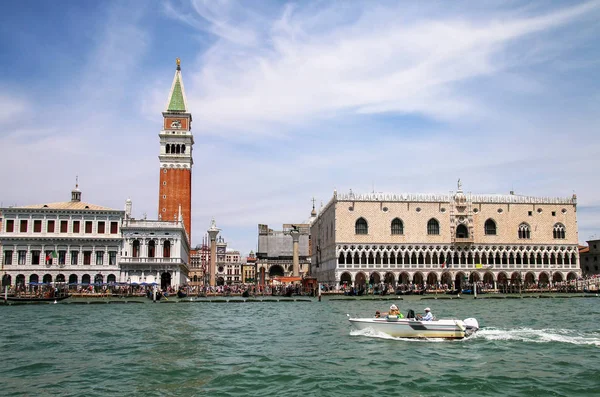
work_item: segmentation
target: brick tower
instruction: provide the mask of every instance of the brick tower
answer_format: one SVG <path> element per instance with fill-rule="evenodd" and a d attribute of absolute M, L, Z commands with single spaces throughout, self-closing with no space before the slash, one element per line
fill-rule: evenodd
<path fill-rule="evenodd" d="M 181 74 L 180 61 L 177 57 L 177 66 L 165 111 L 163 113 L 163 127 L 159 135 L 160 139 L 160 177 L 158 219 L 166 221 L 179 220 L 181 209 L 181 216 L 191 244 L 191 201 L 192 167 L 193 163 L 192 148 L 194 141 L 191 131 L 192 116 L 188 110 L 184 87 Z"/>

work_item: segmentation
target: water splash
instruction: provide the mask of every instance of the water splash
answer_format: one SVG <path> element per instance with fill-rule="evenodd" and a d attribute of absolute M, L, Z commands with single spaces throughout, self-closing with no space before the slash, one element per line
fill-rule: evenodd
<path fill-rule="evenodd" d="M 440 342 L 455 342 L 460 340 L 454 340 L 439 338 L 410 338 L 394 337 L 379 331 L 375 330 L 371 328 L 366 328 L 361 330 L 351 330 L 350 333 L 351 336 L 361 336 L 375 338 L 400 341 L 415 342 L 439 343 Z"/>
<path fill-rule="evenodd" d="M 481 338 L 489 340 L 495 340 L 518 341 L 534 343 L 563 343 L 579 345 L 590 345 L 600 347 L 600 338 L 597 334 L 583 333 L 575 330 L 563 329 L 543 329 L 521 328 L 505 330 L 503 329 L 486 328 L 478 331 L 472 338 Z"/>

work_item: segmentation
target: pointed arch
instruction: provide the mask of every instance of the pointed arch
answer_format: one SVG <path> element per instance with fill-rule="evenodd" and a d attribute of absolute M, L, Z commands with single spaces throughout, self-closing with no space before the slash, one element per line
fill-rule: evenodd
<path fill-rule="evenodd" d="M 398 218 L 395 218 L 391 223 L 391 234 L 394 235 L 403 235 L 404 233 L 402 220 Z"/>
<path fill-rule="evenodd" d="M 484 228 L 485 235 L 497 235 L 497 229 L 495 221 L 492 219 L 490 218 L 485 221 Z"/>
<path fill-rule="evenodd" d="M 553 238 L 556 239 L 565 239 L 566 237 L 565 227 L 564 225 L 560 223 L 556 223 L 553 228 Z"/>
<path fill-rule="evenodd" d="M 368 233 L 368 224 L 366 220 L 362 217 L 355 222 L 355 234 L 360 235 L 367 235 Z"/>
<path fill-rule="evenodd" d="M 440 229 L 439 222 L 434 218 L 432 218 L 428 221 L 427 226 L 427 234 L 430 235 L 439 235 L 440 233 Z"/>
<path fill-rule="evenodd" d="M 530 228 L 528 224 L 526 223 L 522 223 L 519 225 L 518 232 L 518 238 L 521 239 L 530 239 Z"/>

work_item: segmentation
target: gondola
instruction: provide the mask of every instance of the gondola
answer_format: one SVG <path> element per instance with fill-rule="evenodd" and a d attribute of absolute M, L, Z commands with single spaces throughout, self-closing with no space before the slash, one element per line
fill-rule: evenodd
<path fill-rule="evenodd" d="M 180 289 L 177 293 L 177 297 L 180 298 L 185 298 L 187 297 L 187 293 L 181 290 Z"/>
<path fill-rule="evenodd" d="M 16 296 L 9 296 L 5 297 L 5 300 L 9 301 L 24 302 L 48 302 L 61 301 L 70 297 L 70 295 L 62 295 L 64 296 L 50 297 L 38 297 Z"/>
<path fill-rule="evenodd" d="M 243 290 L 242 297 L 247 298 L 250 296 L 249 290 L 248 289 L 244 291 Z"/>

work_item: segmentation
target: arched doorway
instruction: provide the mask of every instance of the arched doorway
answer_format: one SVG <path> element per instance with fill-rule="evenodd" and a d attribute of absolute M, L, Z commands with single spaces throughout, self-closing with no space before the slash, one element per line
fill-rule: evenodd
<path fill-rule="evenodd" d="M 536 284 L 535 275 L 535 274 L 531 272 L 527 272 L 525 276 L 525 284 L 526 286 L 530 286 Z"/>
<path fill-rule="evenodd" d="M 558 272 L 555 272 L 552 277 L 552 281 L 555 283 L 559 283 L 564 281 L 562 273 Z"/>
<path fill-rule="evenodd" d="M 444 272 L 441 277 L 441 283 L 451 289 L 453 288 L 452 276 L 450 272 Z"/>
<path fill-rule="evenodd" d="M 71 274 L 69 277 L 69 284 L 72 285 L 76 285 L 78 281 L 78 276 L 75 274 Z"/>
<path fill-rule="evenodd" d="M 100 274 L 96 274 L 94 278 L 94 284 L 98 285 L 102 285 L 103 283 L 104 278 L 102 274 L 98 273 Z"/>
<path fill-rule="evenodd" d="M 544 288 L 549 286 L 549 276 L 546 272 L 542 272 L 539 276 L 539 283 L 540 287 Z"/>
<path fill-rule="evenodd" d="M 31 274 L 29 279 L 29 283 L 31 284 L 34 283 L 38 283 L 39 281 L 39 276 L 36 274 Z"/>
<path fill-rule="evenodd" d="M 369 278 L 369 284 L 374 285 L 379 284 L 381 280 L 380 274 L 376 272 L 372 272 Z"/>
<path fill-rule="evenodd" d="M 43 283 L 51 283 L 52 281 L 52 276 L 49 274 L 45 274 L 43 277 Z"/>
<path fill-rule="evenodd" d="M 427 282 L 428 286 L 432 286 L 436 288 L 437 288 L 438 281 L 438 277 L 436 273 L 432 272 L 430 272 L 427 276 Z"/>
<path fill-rule="evenodd" d="M 340 280 L 340 284 L 343 285 L 350 286 L 352 283 L 351 273 L 345 272 L 341 275 Z"/>
<path fill-rule="evenodd" d="M 92 277 L 88 274 L 84 274 L 82 277 L 82 281 L 81 279 L 82 284 L 90 284 L 91 278 Z"/>
<path fill-rule="evenodd" d="M 16 278 L 16 285 L 24 287 L 25 285 L 25 275 L 21 274 L 18 274 Z"/>
<path fill-rule="evenodd" d="M 7 274 L 4 274 L 2 278 L 2 286 L 10 286 L 12 281 L 11 276 Z"/>
<path fill-rule="evenodd" d="M 462 272 L 458 272 L 455 277 L 454 284 L 455 282 L 455 289 L 461 290 L 466 286 L 467 276 Z"/>
<path fill-rule="evenodd" d="M 223 286 L 225 283 L 225 281 L 223 277 L 218 277 L 216 280 L 216 285 L 219 286 Z"/>
<path fill-rule="evenodd" d="M 385 284 L 389 284 L 393 286 L 395 286 L 395 277 L 393 273 L 389 272 L 385 274 L 384 278 L 384 282 Z"/>
<path fill-rule="evenodd" d="M 400 284 L 407 285 L 411 282 L 409 281 L 410 279 L 409 274 L 406 272 L 402 272 L 399 277 L 399 281 L 397 282 Z"/>
<path fill-rule="evenodd" d="M 577 274 L 573 272 L 569 272 L 571 273 L 568 273 L 567 277 L 567 281 L 576 280 L 577 278 Z"/>
<path fill-rule="evenodd" d="M 492 272 L 486 272 L 483 277 L 483 282 L 488 285 L 491 286 L 495 285 L 494 284 L 494 276 Z"/>
<path fill-rule="evenodd" d="M 107 277 L 107 283 L 115 283 L 116 281 L 116 276 L 113 274 L 109 274 Z"/>
<path fill-rule="evenodd" d="M 472 283 L 480 282 L 481 280 L 480 274 L 477 272 L 471 272 L 470 276 L 469 277 L 469 282 Z"/>
<path fill-rule="evenodd" d="M 419 272 L 418 272 L 414 274 L 413 279 L 413 283 L 417 285 L 422 285 L 424 282 L 423 274 Z"/>
<path fill-rule="evenodd" d="M 65 275 L 63 274 L 58 274 L 56 277 L 55 281 L 58 282 L 63 282 L 64 284 L 65 280 Z"/>
<path fill-rule="evenodd" d="M 506 273 L 502 272 L 503 273 L 499 273 L 497 279 L 497 283 L 500 285 L 504 285 L 505 287 L 508 283 L 508 278 Z"/>
<path fill-rule="evenodd" d="M 366 276 L 364 273 L 360 272 L 356 275 L 355 280 L 355 287 L 357 287 L 364 288 L 366 284 Z"/>
<path fill-rule="evenodd" d="M 269 268 L 269 274 L 270 278 L 276 277 L 280 277 L 284 276 L 284 270 L 282 266 L 280 265 L 274 265 Z"/>
<path fill-rule="evenodd" d="M 161 274 L 160 282 L 161 281 L 160 287 L 164 290 L 171 286 L 171 275 L 169 272 L 165 272 Z"/>

